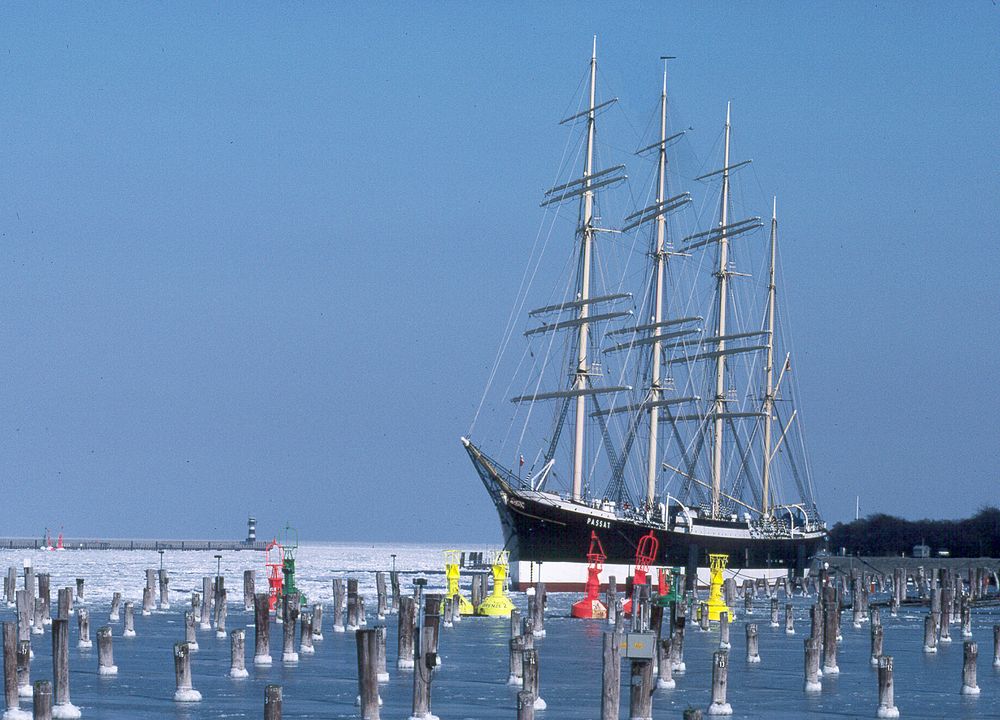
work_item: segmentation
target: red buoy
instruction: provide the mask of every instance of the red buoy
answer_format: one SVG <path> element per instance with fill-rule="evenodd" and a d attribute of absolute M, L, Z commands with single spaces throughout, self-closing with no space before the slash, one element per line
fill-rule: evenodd
<path fill-rule="evenodd" d="M 642 585 L 646 583 L 647 575 L 650 565 L 654 562 L 658 552 L 658 540 L 652 530 L 649 533 L 641 538 L 637 546 L 635 563 L 636 567 L 633 577 L 633 586 Z M 630 598 L 623 604 L 623 611 L 626 616 L 631 615 L 632 607 L 632 602 Z"/>
<path fill-rule="evenodd" d="M 606 557 L 597 534 L 592 530 L 589 550 L 587 556 L 589 564 L 588 569 L 588 577 L 585 588 L 586 594 L 585 598 L 573 604 L 571 612 L 572 616 L 578 618 L 587 618 L 606 619 L 608 614 L 607 607 L 599 599 L 600 584 L 599 575 Z"/>

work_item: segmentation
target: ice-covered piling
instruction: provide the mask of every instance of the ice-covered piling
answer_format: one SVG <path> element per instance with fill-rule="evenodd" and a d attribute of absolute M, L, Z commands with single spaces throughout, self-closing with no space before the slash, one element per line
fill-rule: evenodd
<path fill-rule="evenodd" d="M 400 597 L 398 613 L 397 668 L 402 669 L 410 669 L 414 667 L 414 649 L 413 636 L 415 624 L 415 604 L 412 597 Z"/>
<path fill-rule="evenodd" d="M 878 670 L 878 697 L 877 718 L 899 718 L 899 712 L 894 702 L 893 667 L 893 656 L 882 656 L 879 661 Z"/>
<path fill-rule="evenodd" d="M 673 669 L 671 659 L 671 639 L 668 634 L 666 637 L 661 637 L 657 643 L 657 688 L 662 689 L 672 689 L 676 687 L 676 682 L 673 678 Z"/>
<path fill-rule="evenodd" d="M 34 720 L 52 720 L 53 716 L 52 712 L 53 694 L 52 682 L 46 680 L 40 680 L 35 682 L 32 695 L 33 699 L 33 712 L 31 716 Z"/>
<path fill-rule="evenodd" d="M 603 661 L 601 707 L 601 720 L 618 720 L 619 715 L 621 672 L 621 654 L 620 643 L 621 635 L 611 630 L 603 632 L 603 650 L 602 657 Z"/>
<path fill-rule="evenodd" d="M 380 715 L 377 673 L 377 641 L 375 629 L 357 629 L 356 636 L 359 699 L 361 711 L 362 720 L 379 720 Z"/>
<path fill-rule="evenodd" d="M 390 678 L 387 667 L 387 627 L 383 625 L 379 625 L 374 628 L 376 635 L 377 663 L 377 681 L 380 683 L 388 683 Z"/>
<path fill-rule="evenodd" d="M 780 626 L 779 619 L 779 602 L 775 593 L 770 599 L 770 627 L 776 628 Z"/>
<path fill-rule="evenodd" d="M 633 658 L 630 667 L 630 691 L 629 714 L 630 720 L 652 720 L 652 698 L 654 689 L 653 676 L 653 664 L 651 659 L 643 659 Z"/>
<path fill-rule="evenodd" d="M 244 608 L 246 612 L 251 612 L 254 606 L 255 584 L 255 574 L 253 569 L 244 570 L 243 581 L 243 596 Z"/>
<path fill-rule="evenodd" d="M 114 592 L 112 598 L 111 606 L 109 614 L 109 622 L 118 622 L 120 619 L 120 609 L 122 598 L 121 592 Z"/>
<path fill-rule="evenodd" d="M 144 587 L 143 590 L 141 612 L 143 616 L 150 616 L 155 608 L 154 595 L 154 589 L 150 587 Z"/>
<path fill-rule="evenodd" d="M 531 693 L 535 710 L 542 710 L 546 708 L 546 704 L 540 695 L 539 666 L 537 650 L 534 648 L 525 648 L 522 653 L 522 681 L 523 692 Z"/>
<path fill-rule="evenodd" d="M 684 639 L 686 623 L 683 603 L 678 602 L 675 606 L 675 614 L 671 639 L 671 654 L 672 669 L 674 674 L 682 675 L 686 673 L 686 665 L 684 659 Z"/>
<path fill-rule="evenodd" d="M 412 712 L 411 719 L 416 720 L 430 719 L 434 717 L 431 713 L 431 683 L 436 660 L 436 650 L 432 652 L 431 648 L 434 644 L 435 628 L 426 625 L 417 632 L 416 652 L 414 674 Z"/>
<path fill-rule="evenodd" d="M 72 610 L 72 591 L 68 588 L 59 588 L 58 592 L 57 601 L 58 605 L 57 610 L 57 618 L 64 619 L 68 620 Z M 56 703 L 58 706 L 58 685 L 56 688 Z"/>
<path fill-rule="evenodd" d="M 322 604 L 317 602 L 313 604 L 312 611 L 311 629 L 313 641 L 321 641 L 325 638 L 322 631 L 323 613 L 323 608 Z"/>
<path fill-rule="evenodd" d="M 533 610 L 531 615 L 534 625 L 533 633 L 537 637 L 544 637 L 546 633 L 544 626 L 545 609 L 547 602 L 546 588 L 544 583 L 540 582 L 535 584 L 534 591 L 534 599 Z M 531 606 L 529 597 L 529 608 Z"/>
<path fill-rule="evenodd" d="M 820 660 L 821 644 L 819 640 L 813 637 L 805 638 L 804 645 L 804 677 L 805 675 L 804 688 L 805 692 L 818 692 L 822 689 L 820 681 Z"/>
<path fill-rule="evenodd" d="M 124 624 L 123 637 L 129 638 L 136 636 L 136 633 L 134 623 L 134 607 L 132 601 L 126 601 L 124 604 Z"/>
<path fill-rule="evenodd" d="M 964 695 L 977 695 L 981 692 L 977 682 L 977 672 L 978 646 L 976 642 L 972 641 L 964 641 L 963 658 L 962 682 L 961 693 Z"/>
<path fill-rule="evenodd" d="M 229 673 L 229 677 L 237 679 L 247 678 L 249 674 L 245 665 L 245 630 L 241 628 L 233 630 L 230 634 L 231 642 L 231 665 Z"/>
<path fill-rule="evenodd" d="M 993 667 L 1000 668 L 1000 625 L 993 625 Z"/>
<path fill-rule="evenodd" d="M 264 716 L 264 720 L 282 720 L 282 686 L 278 685 L 270 684 L 265 687 Z"/>
<path fill-rule="evenodd" d="M 31 625 L 31 634 L 40 635 L 44 634 L 44 601 L 40 598 L 36 597 L 34 600 L 34 604 Z"/>
<path fill-rule="evenodd" d="M 386 584 L 386 575 L 384 571 L 376 571 L 376 578 L 377 606 L 377 616 L 379 620 L 383 620 L 389 611 L 387 587 Z"/>
<path fill-rule="evenodd" d="M 282 662 L 287 663 L 296 663 L 300 660 L 295 648 L 295 639 L 296 625 L 299 614 L 299 597 L 297 593 L 283 596 L 282 610 L 283 624 L 283 649 Z"/>
<path fill-rule="evenodd" d="M 839 674 L 839 668 L 837 664 L 837 644 L 839 611 L 835 603 L 825 606 L 823 620 L 823 666 L 822 671 L 824 675 L 834 675 Z"/>
<path fill-rule="evenodd" d="M 746 623 L 746 662 L 753 664 L 760 663 L 758 631 L 756 623 Z"/>
<path fill-rule="evenodd" d="M 98 648 L 99 670 L 99 675 L 117 675 L 118 669 L 114 663 L 113 650 L 112 627 L 105 625 L 97 629 Z"/>
<path fill-rule="evenodd" d="M 18 688 L 20 697 L 27 698 L 32 697 L 33 691 L 30 678 L 31 645 L 30 641 L 23 641 L 19 640 L 17 646 L 17 666 Z"/>
<path fill-rule="evenodd" d="M 42 605 L 42 615 L 41 619 L 43 624 L 47 625 L 51 624 L 51 579 L 49 573 L 40 573 L 37 575 L 38 589 L 38 600 L 40 600 Z"/>
<path fill-rule="evenodd" d="M 219 594 L 216 610 L 216 638 L 225 638 L 227 634 L 226 628 L 227 614 L 227 591 L 223 588 Z"/>
<path fill-rule="evenodd" d="M 785 603 L 785 631 L 786 635 L 795 635 L 794 622 L 794 616 L 793 605 L 790 603 Z"/>
<path fill-rule="evenodd" d="M 731 648 L 730 635 L 730 628 L 729 615 L 728 611 L 722 611 L 719 615 L 720 638 L 719 649 L 728 650 Z"/>
<path fill-rule="evenodd" d="M 213 578 L 209 576 L 203 576 L 202 581 L 201 607 L 200 610 L 200 630 L 211 630 L 211 617 L 213 584 Z"/>
<path fill-rule="evenodd" d="M 300 615 L 300 639 L 299 654 L 303 654 L 310 655 L 315 653 L 313 642 L 312 614 L 303 611 Z"/>
<path fill-rule="evenodd" d="M 254 616 L 255 620 L 255 643 L 254 664 L 260 666 L 268 666 L 272 664 L 269 645 L 270 636 L 269 613 L 269 595 L 265 593 L 257 593 L 254 598 L 255 606 Z"/>
<path fill-rule="evenodd" d="M 344 599 L 345 593 L 343 580 L 339 578 L 332 579 L 333 601 L 333 609 L 334 613 L 333 622 L 333 632 L 345 632 L 344 613 Z"/>
<path fill-rule="evenodd" d="M 189 652 L 197 652 L 199 649 L 196 632 L 196 623 L 195 616 L 193 611 L 185 611 L 184 617 L 185 629 L 185 641 L 188 647 Z"/>
<path fill-rule="evenodd" d="M 715 716 L 720 715 L 731 715 L 733 711 L 731 706 L 727 701 L 728 671 L 728 651 L 721 650 L 713 653 L 712 690 L 712 696 L 711 703 L 707 709 L 707 714 Z"/>
<path fill-rule="evenodd" d="M 27 591 L 22 589 L 16 591 L 16 610 L 18 629 L 18 639 L 22 641 L 30 641 L 33 604 Z"/>
<path fill-rule="evenodd" d="M 535 715 L 534 700 L 530 692 L 521 690 L 517 695 L 517 720 L 534 720 Z"/>
<path fill-rule="evenodd" d="M 5 599 L 8 605 L 9 606 L 15 603 L 17 576 L 17 569 L 11 565 L 8 569 L 5 581 Z"/>
<path fill-rule="evenodd" d="M 937 653 L 937 630 L 936 628 L 937 620 L 934 613 L 930 613 L 924 617 L 924 628 L 923 651 L 928 654 Z"/>
<path fill-rule="evenodd" d="M 15 720 L 28 717 L 27 713 L 20 710 L 19 698 L 16 655 L 17 657 L 17 628 L 15 622 L 3 622 L 2 630 L 3 640 L 3 669 L 5 704 L 4 720 Z"/>
<path fill-rule="evenodd" d="M 361 626 L 360 617 L 360 606 L 358 592 L 358 580 L 350 577 L 347 581 L 347 622 L 346 629 L 349 631 L 355 631 Z"/>
<path fill-rule="evenodd" d="M 78 631 L 79 638 L 77 647 L 80 649 L 88 649 L 92 648 L 92 641 L 90 635 L 89 612 L 87 608 L 80 607 L 77 612 Z"/>
<path fill-rule="evenodd" d="M 884 627 L 881 625 L 872 625 L 870 635 L 871 639 L 870 664 L 877 667 L 879 660 L 883 654 L 884 634 Z"/>
<path fill-rule="evenodd" d="M 197 702 L 202 700 L 201 693 L 193 688 L 192 681 L 190 650 L 187 643 L 174 643 L 174 656 L 176 687 L 174 698 L 175 702 Z"/>
<path fill-rule="evenodd" d="M 971 612 L 971 607 L 967 602 L 963 602 L 961 609 L 961 629 L 963 638 L 972 638 Z"/>
<path fill-rule="evenodd" d="M 52 625 L 52 653 L 55 703 L 52 709 L 52 717 L 57 718 L 80 718 L 81 714 L 79 709 L 72 704 L 70 698 L 69 671 L 69 619 L 54 619 Z"/>
<path fill-rule="evenodd" d="M 523 685 L 523 654 L 525 643 L 523 636 L 519 635 L 509 639 L 509 672 L 507 684 L 519 686 Z"/>
<path fill-rule="evenodd" d="M 170 579 L 167 571 L 165 568 L 161 568 L 158 572 L 159 598 L 159 606 L 162 611 L 170 608 L 169 595 L 169 581 Z"/>
<path fill-rule="evenodd" d="M 617 619 L 617 589 L 615 576 L 609 576 L 606 592 L 606 605 L 608 613 L 608 624 L 614 626 Z"/>

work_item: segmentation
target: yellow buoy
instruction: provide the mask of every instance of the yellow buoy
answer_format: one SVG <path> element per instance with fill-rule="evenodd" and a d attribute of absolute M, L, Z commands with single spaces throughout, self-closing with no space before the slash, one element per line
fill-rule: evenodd
<path fill-rule="evenodd" d="M 504 587 L 508 572 L 508 563 L 509 555 L 508 551 L 499 551 L 494 557 L 492 562 L 493 588 L 492 594 L 483 600 L 478 609 L 478 614 L 484 616 L 509 617 L 514 607 L 513 602 L 504 594 Z"/>
<path fill-rule="evenodd" d="M 474 610 L 473 605 L 468 599 L 461 595 L 459 586 L 460 574 L 459 565 L 460 553 L 456 550 L 449 550 L 445 552 L 446 560 L 446 576 L 448 583 L 448 589 L 446 597 L 451 598 L 453 603 L 457 603 L 457 607 L 461 615 L 474 615 Z"/>
<path fill-rule="evenodd" d="M 733 618 L 733 612 L 726 604 L 722 596 L 722 588 L 724 580 L 723 575 L 728 563 L 728 555 L 722 554 L 710 554 L 710 593 L 707 605 L 708 605 L 709 619 L 715 621 L 719 621 L 721 612 L 727 612 L 731 621 Z"/>

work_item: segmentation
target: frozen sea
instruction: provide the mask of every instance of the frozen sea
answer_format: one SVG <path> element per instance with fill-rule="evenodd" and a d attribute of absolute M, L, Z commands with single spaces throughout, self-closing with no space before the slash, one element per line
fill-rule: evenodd
<path fill-rule="evenodd" d="M 247 680 L 229 679 L 230 639 L 216 639 L 214 631 L 198 631 L 199 651 L 192 656 L 194 687 L 204 695 L 200 704 L 175 704 L 172 645 L 184 637 L 183 611 L 190 607 L 190 592 L 201 589 L 201 577 L 216 574 L 216 551 L 165 552 L 163 561 L 171 576 L 171 609 L 145 617 L 136 612 L 136 638 L 123 638 L 121 622 L 114 625 L 114 652 L 118 676 L 98 676 L 96 639 L 92 650 L 77 649 L 77 622 L 71 618 L 71 698 L 86 718 L 131 719 L 262 718 L 264 686 L 273 683 L 283 685 L 285 718 L 358 718 L 355 643 L 352 633 L 332 633 L 332 577 L 357 577 L 366 600 L 369 628 L 375 624 L 374 570 L 390 570 L 393 553 L 406 593 L 417 575 L 427 578 L 429 591 L 444 589 L 443 546 L 388 544 L 328 544 L 300 546 L 297 555 L 298 583 L 311 602 L 324 602 L 324 640 L 316 642 L 316 654 L 289 666 L 280 662 L 281 626 L 272 626 L 272 667 L 253 666 L 253 617 L 242 610 L 242 570 L 254 567 L 259 591 L 265 586 L 263 553 L 222 552 L 221 567 L 229 592 L 227 629 L 247 626 Z M 846 612 L 839 654 L 840 676 L 824 678 L 822 692 L 807 695 L 802 690 L 803 640 L 808 633 L 809 598 L 794 598 L 797 635 L 769 626 L 765 600 L 758 600 L 756 614 L 743 618 L 740 608 L 733 628 L 728 697 L 736 718 L 873 718 L 877 703 L 876 670 L 869 665 L 869 628 L 854 629 Z M 885 652 L 895 657 L 895 695 L 901 718 L 1000 718 L 1000 669 L 992 667 L 992 626 L 1000 622 L 996 607 L 973 613 L 973 634 L 979 645 L 978 683 L 982 693 L 976 697 L 960 695 L 963 644 L 959 627 L 952 627 L 953 642 L 932 655 L 922 653 L 923 612 L 905 607 L 895 619 L 884 613 Z M 466 617 L 458 624 L 441 632 L 442 665 L 433 678 L 433 712 L 443 719 L 515 718 L 516 690 L 506 685 L 508 620 Z M 545 637 L 538 640 L 541 693 L 549 708 L 536 716 L 552 720 L 599 718 L 602 622 L 569 619 L 569 609 L 577 594 L 550 594 Z M 0 551 L 0 570 L 29 558 L 36 570 L 52 574 L 53 601 L 58 587 L 75 585 L 75 577 L 85 577 L 92 636 L 106 621 L 112 593 L 119 590 L 139 608 L 146 568 L 159 568 L 160 556 L 154 551 Z M 690 629 L 685 639 L 686 674 L 677 677 L 677 689 L 655 692 L 653 718 L 680 718 L 687 706 L 706 708 L 710 699 L 711 653 L 718 648 L 718 632 Z M 412 673 L 396 669 L 396 617 L 387 617 L 390 681 L 379 688 L 384 702 L 380 717 L 406 720 L 411 710 Z M 49 628 L 43 636 L 33 636 L 32 680 L 52 677 Z M 758 622 L 762 664 L 744 663 L 744 622 Z M 628 717 L 628 687 L 623 687 L 622 717 Z M 525 610 L 525 595 L 513 593 L 514 604 Z M 13 609 L 3 608 L 3 620 L 13 619 Z"/>

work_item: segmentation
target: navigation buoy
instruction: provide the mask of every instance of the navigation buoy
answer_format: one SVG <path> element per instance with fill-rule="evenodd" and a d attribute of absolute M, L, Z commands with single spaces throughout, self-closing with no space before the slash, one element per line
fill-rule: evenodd
<path fill-rule="evenodd" d="M 708 619 L 714 621 L 719 621 L 721 612 L 726 612 L 730 618 L 734 615 L 733 611 L 728 607 L 723 598 L 722 591 L 724 571 L 728 563 L 728 554 L 710 554 L 710 593 L 708 601 Z"/>
<path fill-rule="evenodd" d="M 460 578 L 460 569 L 459 565 L 460 553 L 458 550 L 445 550 L 446 563 L 445 566 L 448 585 L 446 597 L 452 599 L 453 605 L 457 602 L 457 608 L 461 615 L 472 615 L 476 613 L 471 602 L 465 597 L 461 595 L 459 584 Z"/>
<path fill-rule="evenodd" d="M 277 604 L 278 598 L 282 596 L 284 581 L 283 567 L 284 563 L 284 549 L 275 537 L 265 547 L 265 566 L 268 583 L 269 611 L 274 612 Z M 272 558 L 272 550 L 276 552 Z"/>
<path fill-rule="evenodd" d="M 587 555 L 588 563 L 588 576 L 585 589 L 586 594 L 585 598 L 573 604 L 571 611 L 572 617 L 581 618 L 607 619 L 608 613 L 607 606 L 599 600 L 600 583 L 599 576 L 606 558 L 602 545 L 596 533 L 592 531 L 589 549 Z"/>
<path fill-rule="evenodd" d="M 635 562 L 636 568 L 633 577 L 633 587 L 645 584 L 650 565 L 654 562 L 658 552 L 658 540 L 652 530 L 640 539 L 636 551 Z M 626 616 L 631 616 L 632 602 L 630 597 L 623 605 L 623 611 Z"/>
<path fill-rule="evenodd" d="M 674 567 L 669 570 L 665 568 L 659 568 L 658 573 L 658 588 L 657 593 L 653 600 L 655 604 L 666 607 L 671 603 L 681 599 L 683 594 L 680 591 L 680 581 L 681 569 L 678 567 Z"/>
<path fill-rule="evenodd" d="M 505 550 L 496 553 L 492 560 L 493 588 L 492 594 L 481 603 L 477 611 L 477 615 L 499 617 L 509 617 L 514 608 L 512 601 L 504 593 L 504 586 L 508 573 L 509 552 Z"/>

